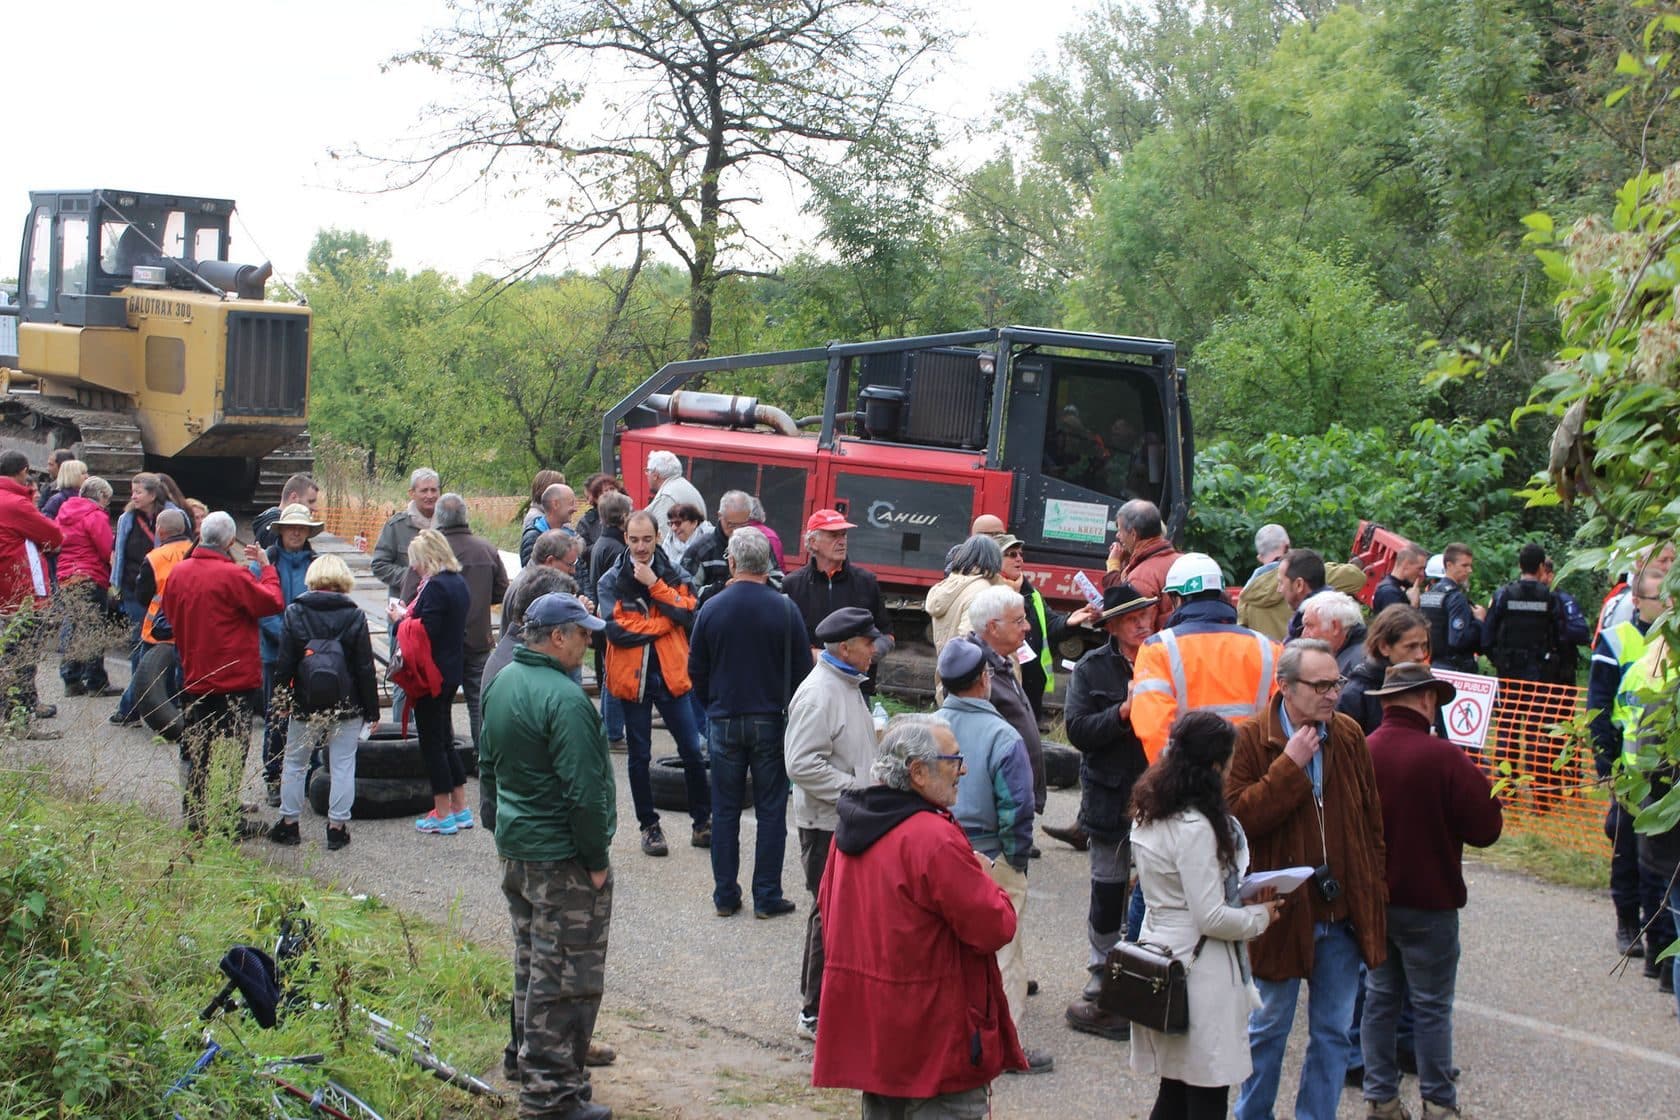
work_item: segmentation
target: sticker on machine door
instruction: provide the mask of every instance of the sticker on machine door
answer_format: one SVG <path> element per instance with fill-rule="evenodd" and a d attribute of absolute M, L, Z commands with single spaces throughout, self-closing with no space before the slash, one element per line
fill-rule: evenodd
<path fill-rule="evenodd" d="M 1044 539 L 1071 541 L 1101 545 L 1106 540 L 1110 525 L 1110 508 L 1103 504 L 1057 499 L 1045 499 L 1043 534 Z"/>

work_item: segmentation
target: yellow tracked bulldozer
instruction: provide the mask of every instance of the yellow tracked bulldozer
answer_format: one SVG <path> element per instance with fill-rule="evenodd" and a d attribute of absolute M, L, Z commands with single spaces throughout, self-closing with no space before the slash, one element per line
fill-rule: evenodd
<path fill-rule="evenodd" d="M 69 448 L 123 497 L 134 472 L 165 470 L 191 495 L 231 507 L 261 506 L 273 500 L 287 475 L 311 468 L 307 423 L 311 315 L 306 303 L 269 302 L 265 297 L 272 266 L 239 264 L 229 261 L 232 200 L 111 190 L 32 192 L 22 239 L 16 301 L 0 302 L 0 447 L 23 450 L 38 468 L 56 448 Z"/>

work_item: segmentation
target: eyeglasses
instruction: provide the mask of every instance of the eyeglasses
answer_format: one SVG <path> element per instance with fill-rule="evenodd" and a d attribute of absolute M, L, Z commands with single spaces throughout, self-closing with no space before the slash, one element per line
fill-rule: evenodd
<path fill-rule="evenodd" d="M 940 754 L 935 756 L 937 760 L 944 762 L 951 762 L 955 763 L 960 767 L 965 766 L 965 761 L 964 756 L 960 754 Z"/>
<path fill-rule="evenodd" d="M 1320 696 L 1325 696 L 1333 692 L 1338 692 L 1344 689 L 1349 682 L 1347 677 L 1339 677 L 1334 679 L 1313 681 L 1307 680 L 1301 680 L 1293 683 L 1309 688 L 1316 694 Z"/>

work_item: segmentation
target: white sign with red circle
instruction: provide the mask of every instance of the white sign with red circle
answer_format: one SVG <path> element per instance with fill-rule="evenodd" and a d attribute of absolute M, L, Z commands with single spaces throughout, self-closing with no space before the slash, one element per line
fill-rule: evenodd
<path fill-rule="evenodd" d="M 1443 709 L 1442 716 L 1450 741 L 1468 750 L 1481 750 L 1484 746 L 1498 689 L 1497 678 L 1432 668 L 1433 676 L 1456 686 L 1457 694 Z"/>

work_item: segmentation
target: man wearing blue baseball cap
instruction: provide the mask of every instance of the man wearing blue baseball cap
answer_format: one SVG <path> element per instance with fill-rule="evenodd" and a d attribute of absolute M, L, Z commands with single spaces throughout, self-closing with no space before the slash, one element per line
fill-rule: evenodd
<path fill-rule="evenodd" d="M 601 1001 L 612 897 L 608 850 L 616 827 L 616 790 L 605 734 L 594 706 L 571 677 L 591 647 L 591 635 L 605 626 L 573 595 L 552 592 L 536 599 L 525 612 L 521 647 L 485 691 L 479 761 L 484 800 L 496 810 L 485 823 L 493 828 L 515 937 L 512 1043 L 503 1069 L 520 1088 L 520 1114 L 566 1116 L 572 1120 L 610 1120 L 611 1110 L 590 1102 L 585 1059 Z"/>

